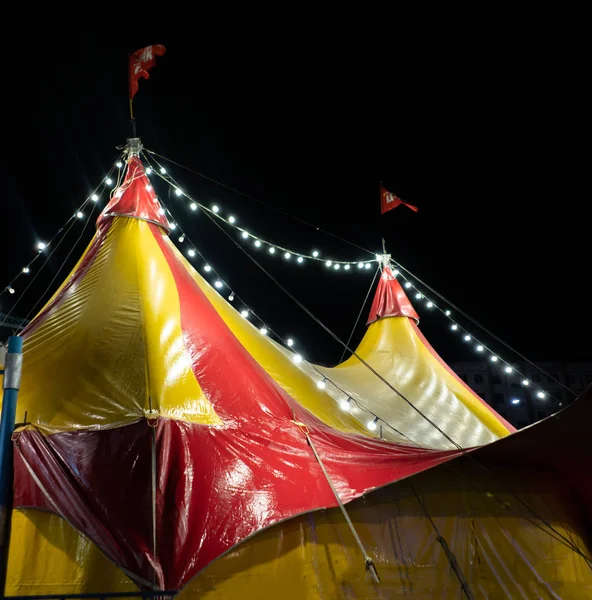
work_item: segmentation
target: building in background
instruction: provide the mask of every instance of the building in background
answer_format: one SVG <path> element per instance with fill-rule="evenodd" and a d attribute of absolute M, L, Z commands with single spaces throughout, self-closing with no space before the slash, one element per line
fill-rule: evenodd
<path fill-rule="evenodd" d="M 547 377 L 528 363 L 520 362 L 512 363 L 512 372 L 508 373 L 497 364 L 493 364 L 486 361 L 452 362 L 451 366 L 460 378 L 464 381 L 501 415 L 516 427 L 521 428 L 545 418 L 569 404 L 578 395 L 588 388 L 592 382 L 592 362 L 537 362 L 538 366 L 552 377 Z M 528 378 L 531 383 L 527 386 L 522 384 L 524 377 Z M 571 394 L 563 385 L 573 391 Z"/>

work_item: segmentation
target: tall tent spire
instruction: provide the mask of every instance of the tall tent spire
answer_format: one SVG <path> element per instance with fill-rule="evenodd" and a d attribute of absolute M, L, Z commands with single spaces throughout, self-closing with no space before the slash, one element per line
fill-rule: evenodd
<path fill-rule="evenodd" d="M 389 317 L 398 317 L 403 316 L 412 318 L 419 324 L 419 317 L 390 267 L 386 265 L 383 270 L 375 295 L 371 308 L 367 324 L 369 325 L 379 319 Z"/>
<path fill-rule="evenodd" d="M 123 182 L 120 187 L 115 190 L 109 202 L 102 212 L 97 222 L 97 227 L 111 217 L 120 216 L 138 219 L 154 223 L 164 228 L 168 234 L 171 228 L 153 188 L 140 159 L 137 155 L 132 154 L 127 163 L 127 171 Z"/>

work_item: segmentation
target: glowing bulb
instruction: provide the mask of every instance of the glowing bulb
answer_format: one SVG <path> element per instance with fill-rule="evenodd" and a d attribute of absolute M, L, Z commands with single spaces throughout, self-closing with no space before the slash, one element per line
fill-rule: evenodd
<path fill-rule="evenodd" d="M 320 381 L 318 381 L 317 384 L 316 384 L 319 389 L 324 389 L 326 388 L 326 384 L 324 380 Z"/>
<path fill-rule="evenodd" d="M 255 246 L 257 247 L 261 247 L 261 242 L 260 240 L 256 240 L 255 242 Z"/>
<path fill-rule="evenodd" d="M 452 326 L 451 324 L 451 329 L 452 331 L 456 331 L 458 328 L 459 327 L 455 324 L 453 324 Z"/>
<path fill-rule="evenodd" d="M 247 310 L 242 310 L 241 312 L 241 316 L 244 318 L 248 318 L 249 314 L 249 311 Z"/>
<path fill-rule="evenodd" d="M 289 252 L 285 252 L 284 257 L 286 259 L 290 259 L 291 255 Z"/>
<path fill-rule="evenodd" d="M 378 417 L 374 417 L 374 419 L 373 420 L 368 422 L 367 426 L 369 430 L 373 431 L 376 430 L 378 421 Z"/>
<path fill-rule="evenodd" d="M 529 380 L 525 379 L 523 379 L 521 383 L 522 383 L 523 386 L 528 387 L 530 384 Z"/>
<path fill-rule="evenodd" d="M 38 242 L 37 245 L 37 249 L 41 251 L 45 249 L 47 247 L 45 243 L 43 242 Z"/>
<path fill-rule="evenodd" d="M 446 310 L 445 313 L 446 316 L 450 316 L 451 315 L 451 311 L 450 310 Z"/>
<path fill-rule="evenodd" d="M 183 193 L 181 189 L 179 188 L 175 188 L 175 193 L 178 197 L 179 196 L 183 195 Z"/>
<path fill-rule="evenodd" d="M 236 220 L 234 216 L 230 216 L 228 219 L 229 223 L 234 224 Z"/>
<path fill-rule="evenodd" d="M 11 288 L 13 287 L 9 285 L 6 289 L 7 289 L 7 291 L 11 294 L 15 294 L 15 292 L 14 288 Z"/>
<path fill-rule="evenodd" d="M 174 231 L 176 228 L 176 224 L 174 223 L 170 223 L 170 229 Z"/>
<path fill-rule="evenodd" d="M 147 167 L 145 171 L 147 175 L 150 175 L 152 173 L 152 169 L 151 167 Z"/>
<path fill-rule="evenodd" d="M 469 342 L 471 340 L 471 336 L 467 334 L 463 337 L 464 341 Z"/>
<path fill-rule="evenodd" d="M 270 245 L 269 252 L 270 254 L 274 254 L 275 252 L 275 247 L 271 246 Z"/>
<path fill-rule="evenodd" d="M 329 260 L 325 262 L 325 264 L 327 267 L 331 267 L 333 263 L 331 262 L 333 261 Z"/>
<path fill-rule="evenodd" d="M 498 361 L 498 357 L 494 355 L 493 354 L 490 358 L 491 362 L 496 362 Z"/>
<path fill-rule="evenodd" d="M 347 411 L 351 408 L 350 407 L 351 398 L 348 397 L 347 399 L 342 401 L 340 404 L 340 408 L 345 411 Z"/>
<path fill-rule="evenodd" d="M 511 402 L 513 405 L 517 405 L 520 404 L 520 399 L 518 398 L 513 398 L 511 401 Z"/>
<path fill-rule="evenodd" d="M 371 263 L 366 263 L 365 268 L 366 269 L 370 269 L 371 267 Z"/>
<path fill-rule="evenodd" d="M 304 260 L 302 256 L 299 256 L 297 260 L 298 263 L 303 263 Z"/>
<path fill-rule="evenodd" d="M 303 359 L 301 355 L 299 354 L 295 354 L 293 358 L 293 361 L 298 364 L 299 363 L 301 363 Z"/>
<path fill-rule="evenodd" d="M 30 271 L 29 267 L 24 267 L 23 269 L 23 273 L 28 274 Z"/>
<path fill-rule="evenodd" d="M 537 393 L 537 397 L 542 399 L 545 398 L 546 395 L 545 392 L 542 391 L 538 391 Z"/>
<path fill-rule="evenodd" d="M 347 264 L 345 266 L 344 264 L 344 269 L 346 270 L 350 270 L 350 266 L 351 265 Z"/>
<path fill-rule="evenodd" d="M 76 214 L 76 216 L 78 219 L 82 219 L 84 218 L 84 214 L 80 211 L 79 210 Z"/>
<path fill-rule="evenodd" d="M 419 299 L 418 300 L 422 298 L 422 294 L 418 292 L 415 297 L 417 298 L 415 299 Z"/>
<path fill-rule="evenodd" d="M 364 267 L 364 263 L 360 262 L 358 264 L 358 268 L 361 269 Z"/>
<path fill-rule="evenodd" d="M 114 194 L 116 198 L 121 198 L 123 194 L 123 191 L 120 189 L 118 189 Z"/>
<path fill-rule="evenodd" d="M 165 209 L 161 207 L 160 207 L 158 212 L 159 212 L 160 215 L 164 215 L 165 213 Z"/>
<path fill-rule="evenodd" d="M 194 257 L 196 253 L 194 249 L 189 249 L 188 251 L 188 255 L 191 257 Z"/>
<path fill-rule="evenodd" d="M 190 205 L 190 209 L 194 211 L 196 211 L 198 207 L 198 205 L 194 202 L 193 201 Z"/>
<path fill-rule="evenodd" d="M 120 161 L 119 160 L 116 164 L 117 169 L 118 168 L 122 168 L 123 166 L 122 162 Z"/>
<path fill-rule="evenodd" d="M 394 271 L 393 269 L 393 275 L 395 278 L 400 274 L 399 270 L 395 269 Z"/>
<path fill-rule="evenodd" d="M 513 372 L 513 368 L 510 366 L 506 366 L 505 368 L 505 372 L 507 373 L 511 373 Z"/>
<path fill-rule="evenodd" d="M 152 190 L 152 186 L 149 184 L 148 183 L 145 187 L 146 191 L 150 191 Z"/>
<path fill-rule="evenodd" d="M 409 281 L 405 282 L 404 287 L 407 289 L 411 288 L 412 286 L 411 282 L 407 282 Z"/>
<path fill-rule="evenodd" d="M 290 347 L 292 347 L 294 343 L 293 339 L 289 338 L 287 341 L 287 345 Z"/>
<path fill-rule="evenodd" d="M 268 332 L 267 328 L 263 327 L 261 328 L 259 329 L 261 330 L 259 330 L 262 335 L 266 335 Z"/>
<path fill-rule="evenodd" d="M 228 296 L 228 300 L 233 303 L 235 296 L 234 292 L 230 292 L 232 293 Z"/>
<path fill-rule="evenodd" d="M 478 345 L 476 348 L 477 351 L 479 352 L 483 352 L 484 350 L 484 346 L 482 345 Z"/>
<path fill-rule="evenodd" d="M 113 182 L 112 179 L 108 177 L 108 178 L 105 179 L 105 183 L 110 186 Z"/>
<path fill-rule="evenodd" d="M 320 253 L 316 250 L 314 250 L 312 254 L 312 255 L 314 258 L 318 258 L 319 254 Z"/>
<path fill-rule="evenodd" d="M 244 239 L 246 239 L 250 236 L 249 235 L 247 231 L 243 231 L 242 234 L 241 234 Z"/>
<path fill-rule="evenodd" d="M 178 239 L 178 240 L 180 243 L 184 242 L 185 238 L 185 236 L 183 233 Z"/>
<path fill-rule="evenodd" d="M 214 284 L 216 288 L 219 289 L 223 287 L 223 285 L 222 281 L 218 280 Z"/>
<path fill-rule="evenodd" d="M 99 200 L 99 196 L 97 194 L 93 194 L 91 195 L 91 199 L 93 202 L 97 202 Z"/>
<path fill-rule="evenodd" d="M 340 264 L 335 264 L 334 267 L 335 270 L 339 270 L 340 268 Z"/>
<path fill-rule="evenodd" d="M 206 264 L 204 267 L 204 269 L 206 272 L 210 272 L 212 269 L 210 265 Z"/>
<path fill-rule="evenodd" d="M 213 205 L 212 208 L 212 210 L 214 213 L 218 213 L 219 211 L 219 207 L 217 205 Z"/>
<path fill-rule="evenodd" d="M 160 173 L 162 174 L 166 174 L 166 169 L 163 167 L 160 168 Z"/>
<path fill-rule="evenodd" d="M 429 301 L 426 306 L 428 307 L 426 308 L 432 308 L 434 306 L 433 303 L 434 302 Z"/>

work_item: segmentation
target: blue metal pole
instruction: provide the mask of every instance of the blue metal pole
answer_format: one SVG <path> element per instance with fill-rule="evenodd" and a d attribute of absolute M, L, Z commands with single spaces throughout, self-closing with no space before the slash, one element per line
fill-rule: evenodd
<path fill-rule="evenodd" d="M 15 424 L 17 400 L 20 385 L 22 369 L 22 355 L 23 339 L 18 336 L 9 337 L 8 348 L 5 360 L 3 383 L 3 397 L 2 410 L 0 418 L 0 595 L 4 598 L 10 533 L 10 514 L 12 507 L 13 471 L 12 459 L 13 455 L 12 436 Z"/>

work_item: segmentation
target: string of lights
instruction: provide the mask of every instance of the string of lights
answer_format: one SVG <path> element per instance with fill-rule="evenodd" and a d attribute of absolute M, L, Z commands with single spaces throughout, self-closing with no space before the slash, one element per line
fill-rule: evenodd
<path fill-rule="evenodd" d="M 234 215 L 223 216 L 221 205 L 217 204 L 208 207 L 191 196 L 178 185 L 168 173 L 165 167 L 159 164 L 157 160 L 153 159 L 157 167 L 150 166 L 146 170 L 147 175 L 154 173 L 169 185 L 177 197 L 185 197 L 189 203 L 190 210 L 195 212 L 199 209 L 206 211 L 212 216 L 236 230 L 240 241 L 246 244 L 251 244 L 256 248 L 274 255 L 283 256 L 284 259 L 301 265 L 309 260 L 323 263 L 327 269 L 349 271 L 355 268 L 359 270 L 370 270 L 379 259 L 377 255 L 374 259 L 352 260 L 340 260 L 331 258 L 315 248 L 309 253 L 300 252 L 269 241 L 245 229 L 238 224 L 239 219 Z M 146 162 L 150 165 L 150 157 L 143 155 Z"/>
<path fill-rule="evenodd" d="M 78 208 L 66 221 L 58 230 L 50 240 L 46 242 L 41 240 L 35 241 L 35 248 L 37 252 L 33 258 L 19 270 L 9 283 L 0 290 L 0 296 L 6 293 L 13 295 L 17 292 L 17 281 L 21 278 L 31 274 L 35 262 L 56 243 L 60 236 L 72 221 L 78 220 L 84 223 L 85 215 L 85 209 L 91 204 L 98 203 L 105 189 L 114 185 L 113 174 L 118 169 L 118 180 L 120 180 L 122 175 L 122 169 L 124 165 L 120 157 L 113 165 L 106 175 L 99 184 L 87 197 Z"/>

